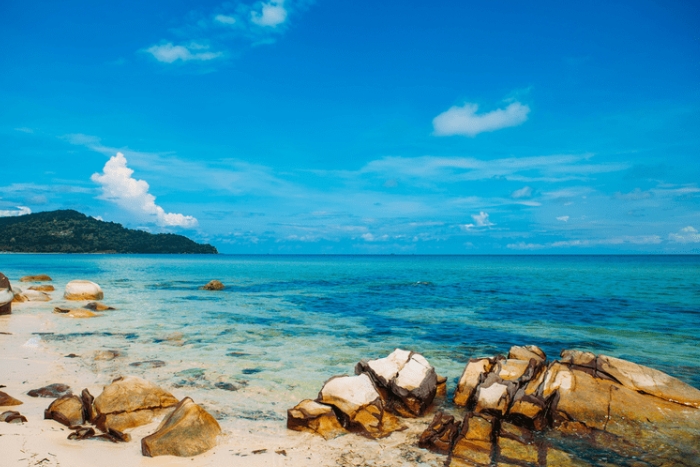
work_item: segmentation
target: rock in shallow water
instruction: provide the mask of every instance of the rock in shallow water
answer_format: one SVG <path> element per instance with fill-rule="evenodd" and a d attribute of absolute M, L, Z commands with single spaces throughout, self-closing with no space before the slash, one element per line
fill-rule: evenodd
<path fill-rule="evenodd" d="M 208 290 L 215 291 L 222 290 L 226 287 L 224 285 L 221 281 L 217 280 L 212 280 L 205 285 L 200 288 L 200 289 L 204 290 Z"/>
<path fill-rule="evenodd" d="M 14 294 L 9 280 L 4 274 L 0 273 L 0 315 L 11 314 L 11 305 L 14 299 Z"/>
<path fill-rule="evenodd" d="M 20 282 L 41 282 L 52 281 L 51 277 L 45 274 L 41 274 L 37 275 L 31 275 L 20 278 Z"/>
<path fill-rule="evenodd" d="M 68 283 L 65 289 L 64 298 L 68 300 L 102 300 L 104 297 L 103 291 L 99 285 L 93 282 L 85 280 L 73 280 Z"/>
<path fill-rule="evenodd" d="M 163 413 L 164 409 L 177 405 L 178 401 L 173 395 L 152 383 L 134 376 L 126 376 L 115 379 L 94 401 L 94 406 L 96 413 L 95 425 L 103 431 L 111 428 L 121 432 L 122 431 L 149 423 L 153 418 Z"/>
<path fill-rule="evenodd" d="M 327 439 L 331 439 L 347 432 L 341 425 L 336 416 L 332 407 L 312 400 L 306 399 L 293 408 L 287 411 L 287 428 L 297 431 L 309 431 L 320 435 Z"/>
<path fill-rule="evenodd" d="M 207 412 L 201 407 L 193 402 L 191 398 L 187 397 L 178 403 L 173 412 L 162 421 L 156 432 L 142 439 L 141 443 L 143 456 L 152 457 L 162 455 L 171 455 L 183 457 L 192 457 L 203 453 L 216 446 L 216 438 L 221 432 L 218 422 Z"/>

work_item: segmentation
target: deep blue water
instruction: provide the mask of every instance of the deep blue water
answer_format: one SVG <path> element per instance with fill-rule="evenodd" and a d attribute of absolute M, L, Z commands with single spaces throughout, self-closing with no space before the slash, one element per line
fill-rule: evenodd
<path fill-rule="evenodd" d="M 537 344 L 553 359 L 563 348 L 574 348 L 616 356 L 660 369 L 700 388 L 700 256 L 266 256 L 84 255 L 0 255 L 0 270 L 14 281 L 27 274 L 46 273 L 54 277 L 56 305 L 67 281 L 86 278 L 100 284 L 105 292 L 104 302 L 119 309 L 99 319 L 70 323 L 54 314 L 56 333 L 42 338 L 53 345 L 127 349 L 131 360 L 154 358 L 179 362 L 170 364 L 169 381 L 181 382 L 175 371 L 202 368 L 208 380 L 262 387 L 271 391 L 292 391 L 294 398 L 314 396 L 323 381 L 334 374 L 350 372 L 358 359 L 382 357 L 398 346 L 423 353 L 440 372 L 455 380 L 470 357 L 506 353 L 512 344 Z M 219 279 L 228 287 L 219 293 L 197 289 L 212 279 Z M 183 334 L 180 346 L 163 345 L 174 332 Z"/>

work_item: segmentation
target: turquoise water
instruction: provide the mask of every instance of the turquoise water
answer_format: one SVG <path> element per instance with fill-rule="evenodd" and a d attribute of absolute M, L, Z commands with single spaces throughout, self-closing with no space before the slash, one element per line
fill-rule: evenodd
<path fill-rule="evenodd" d="M 185 392 L 197 391 L 225 415 L 246 418 L 284 419 L 285 409 L 304 398 L 315 397 L 323 382 L 335 374 L 351 373 L 357 360 L 384 356 L 398 346 L 423 353 L 440 373 L 456 381 L 469 357 L 506 353 L 512 344 L 537 344 L 553 359 L 564 348 L 575 348 L 616 356 L 660 369 L 700 388 L 700 256 L 280 256 L 0 255 L 0 270 L 15 283 L 23 275 L 45 273 L 54 277 L 54 301 L 31 312 L 45 314 L 52 324 L 51 334 L 38 334 L 44 344 L 61 352 L 81 353 L 86 367 L 97 374 L 134 373 Z M 105 292 L 104 303 L 118 308 L 97 319 L 72 320 L 49 312 L 53 307 L 65 304 L 61 297 L 66 282 L 84 278 L 99 283 Z M 118 349 L 123 356 L 107 363 L 86 357 L 101 349 Z M 213 278 L 221 280 L 228 288 L 217 293 L 197 289 Z M 166 363 L 161 368 L 128 364 L 156 359 Z M 30 312 L 17 305 L 14 313 Z M 231 397 L 231 391 L 246 398 Z"/>

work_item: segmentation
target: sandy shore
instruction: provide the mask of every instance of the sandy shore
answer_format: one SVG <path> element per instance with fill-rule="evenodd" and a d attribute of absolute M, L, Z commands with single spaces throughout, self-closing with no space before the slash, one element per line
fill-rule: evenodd
<path fill-rule="evenodd" d="M 53 399 L 29 397 L 27 391 L 55 383 L 66 383 L 77 393 L 87 387 L 94 396 L 100 394 L 104 386 L 120 374 L 129 374 L 128 367 L 112 369 L 109 373 L 89 369 L 77 359 L 67 358 L 52 348 L 51 343 L 37 338 L 33 333 L 52 332 L 51 303 L 22 303 L 13 305 L 13 314 L 0 317 L 0 385 L 6 386 L 3 391 L 22 401 L 23 405 L 12 407 L 0 407 L 0 411 L 17 410 L 28 418 L 28 422 L 21 424 L 0 423 L 0 466 L 62 466 L 66 467 L 133 466 L 365 466 L 440 466 L 445 458 L 415 447 L 418 435 L 427 425 L 432 415 L 408 422 L 409 429 L 380 440 L 371 440 L 351 433 L 327 442 L 316 435 L 287 430 L 284 421 L 249 420 L 232 417 L 220 420 L 223 433 L 214 449 L 193 459 L 168 456 L 152 458 L 142 457 L 139 440 L 156 430 L 158 422 L 131 430 L 132 442 L 116 444 L 100 440 L 67 440 L 70 429 L 52 420 L 44 420 L 43 413 Z M 197 403 L 197 397 L 184 389 L 164 387 L 178 397 L 192 396 Z M 243 397 L 235 392 L 229 397 Z"/>

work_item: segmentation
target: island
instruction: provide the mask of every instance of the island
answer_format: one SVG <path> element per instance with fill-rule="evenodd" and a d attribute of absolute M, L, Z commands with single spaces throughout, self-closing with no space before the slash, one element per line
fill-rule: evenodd
<path fill-rule="evenodd" d="M 217 248 L 208 244 L 199 244 L 184 236 L 170 233 L 153 234 L 139 230 L 128 229 L 117 223 L 102 221 L 73 210 L 57 210 L 36 213 L 15 217 L 0 218 L 0 252 L 45 253 L 110 253 L 169 254 L 218 254 Z"/>

